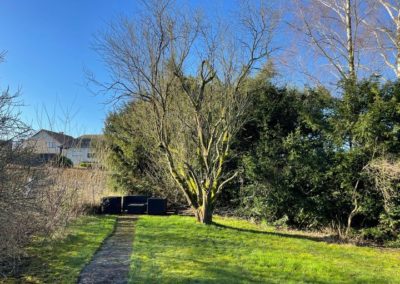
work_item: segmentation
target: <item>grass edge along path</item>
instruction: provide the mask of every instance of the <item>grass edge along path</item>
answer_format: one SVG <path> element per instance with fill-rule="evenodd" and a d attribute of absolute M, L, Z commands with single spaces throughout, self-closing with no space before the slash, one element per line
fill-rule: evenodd
<path fill-rule="evenodd" d="M 6 281 L 6 283 L 76 283 L 80 272 L 92 258 L 103 242 L 113 231 L 116 220 L 116 216 L 82 216 L 70 224 L 67 228 L 63 238 L 46 241 L 48 240 L 35 241 L 28 250 L 30 256 L 26 265 L 22 270 L 19 279 L 11 278 Z"/>
<path fill-rule="evenodd" d="M 130 258 L 132 253 L 132 249 L 134 233 L 134 225 L 137 218 L 132 215 L 123 215 L 117 217 L 117 223 L 115 229 L 111 235 L 107 237 L 99 249 L 97 250 L 92 259 L 81 272 L 77 282 L 81 284 L 102 283 L 113 283 L 118 284 L 123 283 L 127 283 L 127 279 L 130 266 Z"/>
<path fill-rule="evenodd" d="M 193 217 L 171 216 L 167 217 L 141 216 L 135 225 L 135 236 L 131 260 L 130 283 L 400 283 L 400 250 L 396 249 L 391 250 L 340 244 L 332 244 L 311 239 L 307 236 L 289 234 L 268 228 L 266 229 L 246 221 L 229 218 L 215 217 L 216 225 L 206 226 L 196 223 Z"/>

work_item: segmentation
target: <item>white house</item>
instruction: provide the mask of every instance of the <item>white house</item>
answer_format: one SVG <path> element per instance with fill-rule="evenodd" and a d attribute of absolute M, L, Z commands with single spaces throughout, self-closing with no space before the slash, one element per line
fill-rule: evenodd
<path fill-rule="evenodd" d="M 101 135 L 84 135 L 77 138 L 67 135 L 61 132 L 55 132 L 42 129 L 27 140 L 23 144 L 28 147 L 32 147 L 34 152 L 40 156 L 41 160 L 48 161 L 57 155 L 61 155 L 69 158 L 73 162 L 74 166 L 78 166 L 82 162 L 96 162 L 94 142 L 101 138 Z"/>
<path fill-rule="evenodd" d="M 78 165 L 82 162 L 88 162 L 93 163 L 97 162 L 95 155 L 96 150 L 95 145 L 98 140 L 101 139 L 101 135 L 84 135 L 75 139 L 73 143 L 63 152 L 63 155 L 69 158 L 75 164 L 73 165 Z"/>

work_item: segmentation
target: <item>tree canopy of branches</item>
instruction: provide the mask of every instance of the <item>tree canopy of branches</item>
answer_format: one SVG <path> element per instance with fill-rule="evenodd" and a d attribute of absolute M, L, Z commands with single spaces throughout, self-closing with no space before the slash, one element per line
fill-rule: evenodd
<path fill-rule="evenodd" d="M 380 55 L 387 67 L 395 74 L 396 78 L 400 78 L 400 1 L 396 0 L 378 0 L 376 1 L 368 1 L 372 11 L 369 17 L 365 18 L 362 22 L 366 26 L 368 31 L 373 35 L 373 39 L 370 44 L 371 51 Z"/>
<path fill-rule="evenodd" d="M 193 209 L 198 221 L 207 224 L 211 224 L 215 201 L 225 186 L 237 176 L 236 172 L 226 172 L 224 165 L 229 158 L 232 139 L 244 122 L 250 95 L 246 82 L 253 72 L 273 51 L 272 40 L 278 18 L 268 7 L 248 5 L 245 14 L 237 16 L 238 24 L 215 25 L 215 21 L 206 21 L 196 13 L 183 14 L 179 13 L 177 7 L 169 1 L 151 1 L 151 4 L 145 4 L 147 10 L 137 19 L 124 19 L 113 25 L 99 38 L 96 47 L 105 60 L 111 73 L 112 82 L 102 84 L 107 91 L 111 92 L 118 98 L 128 97 L 134 100 L 142 101 L 149 105 L 149 119 L 142 122 L 148 124 L 165 159 L 169 172 Z"/>
<path fill-rule="evenodd" d="M 305 38 L 311 48 L 326 62 L 325 66 L 331 67 L 331 71 L 339 80 L 348 79 L 356 80 L 357 75 L 360 64 L 361 53 L 365 44 L 361 35 L 362 21 L 368 12 L 368 6 L 357 0 L 321 0 L 307 1 L 299 0 L 297 2 L 299 10 L 296 10 L 296 15 L 299 20 L 299 24 L 294 26 L 296 30 L 301 31 L 305 36 Z"/>

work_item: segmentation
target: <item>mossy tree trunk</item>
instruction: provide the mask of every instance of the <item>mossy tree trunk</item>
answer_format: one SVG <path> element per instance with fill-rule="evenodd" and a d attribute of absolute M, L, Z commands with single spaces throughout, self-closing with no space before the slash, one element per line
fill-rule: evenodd
<path fill-rule="evenodd" d="M 212 224 L 212 220 L 214 208 L 214 204 L 211 204 L 210 200 L 207 198 L 203 198 L 203 203 L 201 206 L 197 208 L 195 212 L 196 220 L 201 223 L 206 224 Z"/>
<path fill-rule="evenodd" d="M 176 182 L 184 194 L 195 215 L 198 222 L 205 224 L 211 224 L 213 214 L 215 207 L 215 201 L 225 185 L 237 176 L 237 171 L 229 174 L 223 172 L 223 168 L 229 153 L 231 142 L 227 131 L 221 131 L 219 139 L 211 138 L 205 144 L 204 139 L 198 139 L 199 143 L 199 148 L 202 150 L 197 151 L 198 158 L 201 162 L 195 166 L 192 166 L 188 163 L 177 164 L 170 147 L 167 144 L 164 149 L 168 163 L 170 172 Z M 214 151 L 206 152 L 211 148 L 217 149 Z M 200 135 L 204 138 L 201 130 L 199 130 Z"/>

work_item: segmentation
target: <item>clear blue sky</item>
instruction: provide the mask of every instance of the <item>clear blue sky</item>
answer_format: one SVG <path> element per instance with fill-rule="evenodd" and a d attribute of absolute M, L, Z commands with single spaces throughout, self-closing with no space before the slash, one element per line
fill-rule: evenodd
<path fill-rule="evenodd" d="M 106 98 L 94 95 L 86 88 L 85 68 L 93 71 L 96 75 L 105 76 L 104 69 L 97 55 L 91 48 L 91 43 L 95 34 L 105 28 L 114 19 L 122 14 L 136 13 L 138 1 L 120 0 L 10 0 L 1 0 L 0 5 L 0 50 L 7 50 L 6 61 L 0 65 L 0 90 L 9 86 L 11 91 L 22 90 L 21 100 L 25 106 L 21 108 L 22 118 L 36 129 L 45 128 L 68 132 L 75 136 L 84 133 L 101 133 L 104 119 L 110 106 L 105 104 Z M 192 1 L 195 5 L 202 2 Z"/>
<path fill-rule="evenodd" d="M 25 105 L 21 109 L 23 119 L 32 124 L 34 128 L 53 128 L 58 131 L 70 131 L 75 135 L 82 133 L 97 133 L 101 131 L 108 106 L 104 105 L 105 98 L 93 96 L 85 86 L 84 68 L 89 68 L 97 73 L 102 71 L 102 67 L 95 53 L 91 48 L 91 42 L 94 34 L 100 30 L 115 17 L 128 10 L 133 10 L 134 1 L 120 0 L 116 1 L 94 0 L 55 1 L 49 0 L 3 0 L 0 4 L 0 50 L 7 50 L 6 62 L 0 65 L 0 84 L 1 90 L 8 86 L 14 92 L 20 87 L 22 91 L 21 99 Z M 46 111 L 55 125 L 50 126 L 46 117 Z M 68 119 L 67 113 L 72 121 L 66 124 L 60 122 Z"/>

